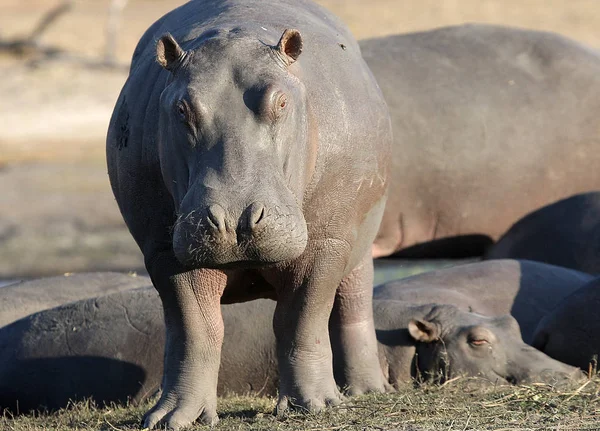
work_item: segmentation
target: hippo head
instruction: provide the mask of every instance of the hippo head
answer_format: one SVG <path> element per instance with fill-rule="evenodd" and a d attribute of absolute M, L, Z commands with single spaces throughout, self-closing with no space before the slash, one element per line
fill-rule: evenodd
<path fill-rule="evenodd" d="M 517 321 L 510 315 L 490 317 L 464 311 L 450 305 L 437 305 L 422 319 L 412 319 L 408 325 L 408 332 L 417 343 L 415 364 L 418 369 L 418 374 L 438 381 L 457 376 L 478 376 L 494 383 L 521 384 L 527 382 L 547 383 L 552 384 L 575 380 L 584 377 L 578 369 L 557 361 L 523 342 Z"/>
<path fill-rule="evenodd" d="M 212 30 L 189 42 L 185 51 L 170 34 L 163 35 L 157 42 L 157 61 L 170 72 L 169 80 L 160 97 L 159 118 L 159 152 L 163 179 L 172 197 L 178 217 L 173 229 L 173 249 L 178 260 L 186 266 L 220 268 L 231 264 L 257 266 L 295 259 L 303 253 L 307 243 L 307 227 L 302 210 L 304 190 L 312 175 L 316 157 L 313 139 L 309 139 L 309 113 L 305 86 L 299 78 L 301 71 L 296 61 L 302 52 L 302 37 L 297 30 L 286 30 L 274 47 L 240 29 L 226 30 Z"/>

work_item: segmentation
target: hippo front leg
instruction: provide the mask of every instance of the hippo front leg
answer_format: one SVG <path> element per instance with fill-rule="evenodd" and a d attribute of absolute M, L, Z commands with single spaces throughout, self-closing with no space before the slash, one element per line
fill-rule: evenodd
<path fill-rule="evenodd" d="M 203 423 L 214 424 L 218 419 L 216 411 L 217 397 L 217 381 L 224 330 L 220 306 L 220 299 L 226 284 L 226 276 L 220 271 L 202 269 L 189 271 L 184 270 L 173 256 L 163 256 L 159 259 L 155 259 L 148 268 L 153 282 L 159 293 L 163 304 L 167 335 L 166 341 L 162 395 L 157 404 L 144 416 L 143 426 L 150 429 L 155 427 L 177 429 L 189 425 L 199 417 Z"/>
<path fill-rule="evenodd" d="M 330 322 L 331 339 L 333 346 L 335 370 L 335 375 L 340 387 L 345 388 L 349 395 L 356 395 L 371 392 L 391 391 L 392 387 L 386 382 L 379 364 L 378 349 L 374 326 L 372 306 L 373 286 L 373 261 L 370 255 L 366 255 L 360 264 L 347 276 L 341 282 L 337 290 Z"/>
<path fill-rule="evenodd" d="M 301 408 L 311 411 L 317 411 L 328 405 L 338 405 L 342 400 L 342 396 L 337 388 L 333 374 L 332 355 L 328 329 L 328 323 L 337 285 L 342 277 L 342 267 L 329 266 L 331 259 L 321 259 L 305 267 L 312 269 L 312 274 L 303 275 L 295 275 L 291 283 L 278 290 L 278 300 L 274 316 L 274 328 L 277 344 L 277 353 L 280 378 L 279 399 L 276 413 L 281 414 L 291 407 Z"/>

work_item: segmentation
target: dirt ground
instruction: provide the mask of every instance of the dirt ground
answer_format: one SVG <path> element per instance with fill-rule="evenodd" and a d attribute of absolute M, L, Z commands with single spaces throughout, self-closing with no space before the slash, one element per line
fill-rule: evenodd
<path fill-rule="evenodd" d="M 0 53 L 0 231 L 0 279 L 96 269 L 141 270 L 141 256 L 123 224 L 109 187 L 104 160 L 104 138 L 112 108 L 126 76 L 124 70 L 108 70 L 88 67 L 73 61 L 50 61 L 31 66 L 35 56 L 16 57 Z M 340 16 L 350 27 L 357 39 L 468 22 L 487 22 L 541 29 L 558 32 L 600 48 L 600 7 L 596 0 L 322 0 L 318 2 Z M 106 39 L 105 30 L 108 0 L 80 0 L 73 10 L 60 18 L 42 39 L 43 43 L 59 47 L 69 53 L 93 61 L 101 57 Z M 124 11 L 118 48 L 118 59 L 126 65 L 136 42 L 147 27 L 162 14 L 183 2 L 172 0 L 131 0 Z M 55 0 L 0 0 L 0 39 L 5 42 L 22 36 L 32 29 L 42 14 L 59 2 Z"/>

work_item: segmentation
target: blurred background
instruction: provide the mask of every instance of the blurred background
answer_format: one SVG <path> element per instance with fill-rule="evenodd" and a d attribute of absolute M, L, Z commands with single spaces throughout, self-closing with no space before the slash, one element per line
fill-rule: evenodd
<path fill-rule="evenodd" d="M 127 66 L 135 45 L 146 28 L 163 14 L 185 1 L 169 0 L 0 0 L 0 280 L 90 270 L 144 271 L 141 255 L 123 223 L 110 189 L 106 171 L 104 151 L 106 129 L 115 101 L 127 75 Z M 552 31 L 566 35 L 600 49 L 600 0 L 316 0 L 344 20 L 358 39 L 470 22 L 496 23 Z"/>

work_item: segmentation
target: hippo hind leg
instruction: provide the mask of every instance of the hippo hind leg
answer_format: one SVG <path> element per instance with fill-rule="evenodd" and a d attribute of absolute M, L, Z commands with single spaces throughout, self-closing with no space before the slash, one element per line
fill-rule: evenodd
<path fill-rule="evenodd" d="M 392 387 L 386 382 L 379 364 L 378 349 L 372 312 L 373 259 L 368 254 L 355 269 L 342 280 L 336 292 L 335 300 L 330 321 L 330 332 L 334 361 L 334 371 L 337 382 L 350 395 L 357 395 L 370 392 L 392 391 Z"/>

